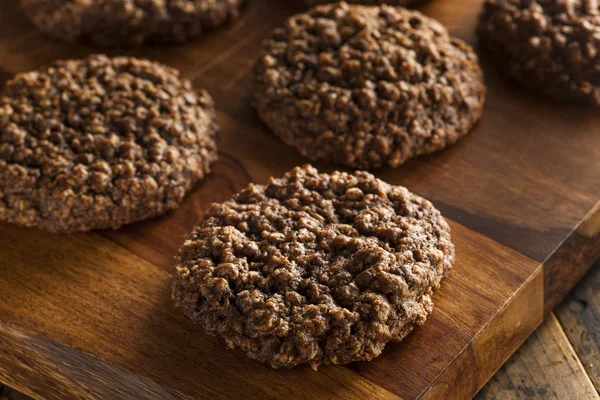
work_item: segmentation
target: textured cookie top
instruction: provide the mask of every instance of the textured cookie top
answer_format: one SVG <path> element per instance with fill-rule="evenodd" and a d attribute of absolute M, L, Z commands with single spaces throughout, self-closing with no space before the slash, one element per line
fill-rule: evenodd
<path fill-rule="evenodd" d="M 283 28 L 276 29 L 265 42 L 257 64 L 253 102 L 263 120 L 288 144 L 296 147 L 304 155 L 315 160 L 323 160 L 356 168 L 373 168 L 387 165 L 396 167 L 411 157 L 442 149 L 468 132 L 481 115 L 485 91 L 476 56 L 467 44 L 450 36 L 441 24 L 417 12 L 390 6 L 349 6 L 345 2 L 317 7 L 289 19 Z"/>
<path fill-rule="evenodd" d="M 37 71 L 19 74 L 7 84 L 0 98 L 0 219 L 29 226 L 36 226 L 54 231 L 78 231 L 96 228 L 117 227 L 123 224 L 161 214 L 177 206 L 191 186 L 208 172 L 210 164 L 216 157 L 214 110 L 212 100 L 206 92 L 195 93 L 189 81 L 181 80 L 177 71 L 153 62 L 122 57 L 111 59 L 104 56 L 91 56 L 82 60 L 58 61 Z"/>
<path fill-rule="evenodd" d="M 369 360 L 380 354 L 387 342 L 401 339 L 417 324 L 422 324 L 431 310 L 430 292 L 450 270 L 454 255 L 448 225 L 431 203 L 398 186 L 392 186 L 365 172 L 321 174 L 309 165 L 293 170 L 280 179 L 271 179 L 267 185 L 251 185 L 228 201 L 209 206 L 203 220 L 178 253 L 172 296 L 186 314 L 203 325 L 209 332 L 221 335 L 231 347 L 239 347 L 251 357 L 279 368 L 304 363 L 313 365 Z"/>
<path fill-rule="evenodd" d="M 503 64 L 507 64 L 511 74 L 527 85 L 555 97 L 581 101 L 600 106 L 600 9 L 596 0 L 486 0 L 480 22 L 479 33 L 485 45 L 491 50 L 490 54 Z"/>
<path fill-rule="evenodd" d="M 238 16 L 240 8 L 246 0 L 102 0 L 84 1 L 62 0 L 20 0 L 21 6 L 25 13 L 39 29 L 60 39 L 70 41 L 89 40 L 99 45 L 116 46 L 128 45 L 133 46 L 149 42 L 156 43 L 183 42 L 199 36 L 207 30 L 211 30 Z"/>
<path fill-rule="evenodd" d="M 404 7 L 422 3 L 424 3 L 428 0 L 350 0 L 346 3 L 352 4 L 375 5 L 387 4 L 393 6 L 404 6 Z M 334 3 L 338 1 L 334 0 L 304 0 L 303 2 L 309 6 L 313 6 L 321 4 Z"/>

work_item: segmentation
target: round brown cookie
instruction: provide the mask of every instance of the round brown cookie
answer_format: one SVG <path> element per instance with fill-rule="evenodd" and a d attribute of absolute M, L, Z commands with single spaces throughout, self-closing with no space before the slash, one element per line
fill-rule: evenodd
<path fill-rule="evenodd" d="M 189 81 L 180 79 L 178 72 L 168 67 L 145 60 L 121 57 L 111 59 L 99 54 L 82 60 L 58 61 L 37 71 L 19 74 L 7 84 L 0 98 L 0 220 L 55 231 L 83 231 L 108 227 L 117 228 L 124 224 L 157 216 L 176 208 L 193 185 L 208 173 L 210 165 L 217 157 L 215 138 L 216 126 L 213 100 L 206 92 L 195 93 Z"/>
<path fill-rule="evenodd" d="M 418 5 L 422 4 L 427 2 L 429 0 L 349 0 L 348 3 L 352 4 L 375 5 L 387 4 L 393 6 L 399 6 L 406 7 Z M 320 4 L 335 3 L 337 0 L 303 0 L 305 4 L 311 7 Z"/>
<path fill-rule="evenodd" d="M 26 16 L 42 31 L 62 40 L 71 41 L 88 41 L 103 46 L 137 46 L 147 43 L 181 43 L 198 37 L 206 32 L 214 29 L 237 17 L 245 0 L 104 0 L 83 1 L 63 0 L 19 0 Z"/>
<path fill-rule="evenodd" d="M 472 49 L 459 39 L 452 38 L 440 24 L 418 12 L 390 6 L 352 6 L 345 3 L 318 6 L 305 13 L 290 18 L 283 28 L 276 29 L 264 43 L 256 68 L 253 102 L 261 118 L 286 143 L 295 147 L 304 155 L 313 160 L 322 160 L 355 168 L 397 167 L 412 157 L 443 149 L 465 135 L 481 117 L 486 89 L 482 81 L 482 73 Z"/>
<path fill-rule="evenodd" d="M 454 247 L 450 240 L 449 226 L 430 202 L 409 192 L 406 188 L 387 184 L 367 172 L 320 174 L 311 166 L 297 167 L 280 179 L 271 179 L 267 185 L 251 185 L 224 203 L 211 205 L 200 224 L 186 241 L 178 255 L 173 287 L 173 298 L 189 318 L 201 324 L 209 333 L 221 335 L 231 348 L 238 347 L 250 357 L 280 369 L 308 362 L 314 369 L 321 364 L 342 364 L 360 360 L 370 360 L 379 355 L 389 341 L 400 341 L 417 325 L 423 324 L 432 310 L 431 292 L 448 273 L 454 259 Z"/>
<path fill-rule="evenodd" d="M 517 80 L 529 87 L 552 97 L 587 103 L 600 107 L 600 9 L 596 0 L 487 0 L 484 5 L 478 30 L 482 45 L 488 49 L 491 56 Z"/>

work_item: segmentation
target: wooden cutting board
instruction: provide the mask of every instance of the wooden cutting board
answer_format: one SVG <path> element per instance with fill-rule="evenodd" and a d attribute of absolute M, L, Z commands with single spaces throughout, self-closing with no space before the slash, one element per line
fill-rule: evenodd
<path fill-rule="evenodd" d="M 0 223 L 0 380 L 32 396 L 42 398 L 257 398 L 358 398 L 468 398 L 476 392 L 543 319 L 543 315 L 567 293 L 600 254 L 600 116 L 598 110 L 550 101 L 505 80 L 482 56 L 489 92 L 484 118 L 473 133 L 446 151 L 410 162 L 401 168 L 376 171 L 379 177 L 431 199 L 450 221 L 457 254 L 455 269 L 434 297 L 435 309 L 428 322 L 401 343 L 388 346 L 383 355 L 373 361 L 311 370 L 307 366 L 281 372 L 252 361 L 238 351 L 228 351 L 219 339 L 208 336 L 175 309 L 170 298 L 170 277 L 174 254 L 209 202 L 224 200 L 251 181 L 265 183 L 270 175 L 277 176 L 307 161 L 268 132 L 249 105 L 252 65 L 264 36 L 288 16 L 303 9 L 299 3 L 279 0 L 251 0 L 238 23 L 185 46 L 114 51 L 108 53 L 146 57 L 177 67 L 200 88 L 207 88 L 216 100 L 221 131 L 219 160 L 209 178 L 195 189 L 180 209 L 170 215 L 115 231 L 61 236 Z M 54 42 L 36 31 L 21 16 L 13 0 L 0 0 L 0 81 L 59 58 L 79 57 L 102 49 Z M 449 27 L 452 33 L 476 46 L 474 31 L 481 0 L 435 0 L 421 10 Z M 328 165 L 317 165 L 322 170 L 332 170 Z"/>

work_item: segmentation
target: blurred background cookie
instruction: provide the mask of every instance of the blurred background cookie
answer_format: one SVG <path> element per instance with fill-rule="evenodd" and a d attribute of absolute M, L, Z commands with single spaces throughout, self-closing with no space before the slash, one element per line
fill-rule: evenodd
<path fill-rule="evenodd" d="M 177 71 L 158 63 L 126 57 L 110 58 L 96 55 L 80 60 L 58 61 L 37 71 L 19 74 L 7 83 L 0 98 L 0 220 L 53 231 L 66 232 L 105 228 L 117 228 L 124 224 L 161 215 L 177 207 L 194 184 L 209 172 L 210 165 L 217 157 L 215 134 L 217 129 L 212 98 L 205 92 L 195 93 L 189 81 L 181 79 Z"/>
<path fill-rule="evenodd" d="M 26 15 L 38 29 L 56 38 L 72 42 L 79 41 L 89 41 L 100 46 L 137 46 L 147 43 L 180 43 L 199 37 L 204 33 L 215 29 L 229 21 L 237 18 L 245 0 L 177 0 L 173 1 L 155 0 L 103 0 L 83 1 L 61 0 L 20 0 L 21 7 Z"/>
<path fill-rule="evenodd" d="M 265 40 L 255 70 L 253 103 L 263 121 L 287 144 L 295 147 L 303 155 L 312 160 L 321 160 L 353 168 L 397 167 L 412 157 L 440 150 L 452 144 L 469 132 L 482 115 L 486 90 L 477 57 L 469 45 L 458 39 L 451 37 L 442 25 L 418 12 L 390 6 L 358 6 L 341 3 L 318 6 L 305 13 L 293 16 Z"/>
<path fill-rule="evenodd" d="M 585 0 L 564 1 L 558 0 L 486 0 L 480 20 L 478 31 L 482 45 L 501 68 L 509 73 L 515 79 L 526 86 L 551 97 L 586 103 L 600 107 L 600 11 L 597 1 Z"/>

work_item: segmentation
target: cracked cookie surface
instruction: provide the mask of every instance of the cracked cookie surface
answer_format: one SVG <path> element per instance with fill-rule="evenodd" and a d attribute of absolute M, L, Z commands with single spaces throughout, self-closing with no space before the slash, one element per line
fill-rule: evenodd
<path fill-rule="evenodd" d="M 265 41 L 255 69 L 253 103 L 260 117 L 276 135 L 310 159 L 325 161 L 353 168 L 367 169 L 387 166 L 396 167 L 413 157 L 441 150 L 466 135 L 481 117 L 486 90 L 476 55 L 466 43 L 450 36 L 442 25 L 418 12 L 390 6 L 357 6 L 341 3 L 319 6 L 288 19 L 283 27 L 275 30 Z"/>
<path fill-rule="evenodd" d="M 306 362 L 315 368 L 322 364 L 339 364 L 372 359 L 380 354 L 388 342 L 402 340 L 415 326 L 423 324 L 432 310 L 431 294 L 449 272 L 454 258 L 454 247 L 450 240 L 449 226 L 430 202 L 409 192 L 406 188 L 387 184 L 366 172 L 321 174 L 310 166 L 296 168 L 279 179 L 271 179 L 267 185 L 251 185 L 228 201 L 209 206 L 202 221 L 185 242 L 177 257 L 173 285 L 173 299 L 189 318 L 200 324 L 210 333 L 223 337 L 230 348 L 239 348 L 252 358 L 279 368 L 289 368 Z"/>
<path fill-rule="evenodd" d="M 405 7 L 416 6 L 427 2 L 429 0 L 350 0 L 346 2 L 350 4 L 375 5 L 379 5 L 386 4 L 392 6 L 400 6 Z M 305 4 L 312 7 L 313 6 L 321 4 L 334 3 L 338 1 L 334 0 L 303 0 Z"/>
<path fill-rule="evenodd" d="M 198 37 L 238 17 L 245 0 L 102 0 L 84 1 L 62 0 L 20 0 L 21 7 L 26 15 L 38 29 L 56 38 L 67 41 L 89 41 L 100 46 L 138 46 L 148 43 L 182 43 Z"/>
<path fill-rule="evenodd" d="M 484 5 L 478 30 L 482 44 L 488 51 L 489 55 L 515 79 L 526 86 L 551 97 L 585 103 L 600 107 L 600 9 L 596 0 L 487 0 Z"/>
<path fill-rule="evenodd" d="M 80 60 L 57 61 L 37 71 L 19 74 L 7 83 L 0 95 L 0 220 L 60 232 L 84 231 L 92 229 L 117 228 L 125 224 L 161 215 L 177 207 L 194 184 L 206 175 L 217 156 L 215 137 L 217 128 L 213 101 L 206 91 L 194 92 L 189 81 L 181 79 L 177 71 L 166 66 L 145 60 L 123 57 L 109 58 L 99 54 Z"/>

